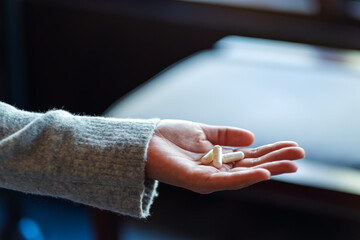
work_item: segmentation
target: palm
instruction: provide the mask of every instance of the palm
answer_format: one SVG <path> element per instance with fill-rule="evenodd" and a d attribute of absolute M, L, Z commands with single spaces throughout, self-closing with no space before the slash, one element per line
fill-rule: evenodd
<path fill-rule="evenodd" d="M 167 120 L 160 122 L 150 143 L 148 153 L 148 158 L 146 168 L 148 177 L 170 184 L 193 190 L 198 192 L 205 193 L 221 190 L 230 189 L 238 189 L 255 183 L 263 180 L 267 180 L 272 175 L 296 171 L 296 164 L 285 159 L 293 160 L 304 157 L 304 151 L 292 142 L 283 142 L 254 149 L 248 148 L 241 149 L 245 154 L 245 159 L 236 163 L 224 164 L 222 168 L 218 169 L 210 165 L 203 165 L 200 161 L 201 157 L 212 148 L 214 144 L 226 146 L 249 146 L 253 141 L 253 136 L 250 132 L 240 129 L 210 126 L 197 123 L 182 121 Z M 232 149 L 225 149 L 225 151 L 232 151 Z"/>

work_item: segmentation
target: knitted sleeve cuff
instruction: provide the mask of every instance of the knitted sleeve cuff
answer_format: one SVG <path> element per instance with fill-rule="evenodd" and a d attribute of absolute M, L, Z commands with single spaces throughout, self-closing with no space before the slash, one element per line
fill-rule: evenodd
<path fill-rule="evenodd" d="M 41 114 L 35 114 L 31 121 L 16 130 L 12 130 L 11 119 L 15 116 L 19 116 L 19 112 L 14 111 L 9 115 L 1 116 L 9 120 L 2 122 L 8 124 L 5 129 L 9 129 L 9 134 L 4 134 L 5 138 L 0 138 L 0 186 L 20 191 L 65 198 L 99 208 L 137 217 L 147 217 L 153 200 L 156 195 L 157 181 L 146 179 L 145 170 L 147 148 L 159 119 L 142 120 L 136 119 L 114 119 L 98 117 L 75 116 L 61 110 L 57 110 Z"/>
<path fill-rule="evenodd" d="M 150 140 L 153 134 L 159 119 L 142 120 L 138 119 L 124 119 L 86 118 L 82 117 L 80 121 L 86 121 L 87 131 L 81 131 L 82 135 L 78 140 L 80 145 L 85 144 L 87 149 L 93 144 L 99 147 L 99 128 L 102 132 L 101 142 L 107 142 L 101 152 L 95 152 L 90 151 L 86 153 L 87 157 L 93 159 L 89 162 L 95 164 L 98 172 L 90 178 L 103 185 L 110 185 L 117 194 L 107 194 L 107 200 L 97 196 L 97 200 L 110 203 L 113 200 L 108 209 L 120 213 L 143 218 L 150 215 L 150 208 L 157 193 L 158 182 L 154 180 L 146 178 L 145 174 L 146 156 Z M 90 173 L 94 166 L 88 164 L 81 161 L 80 170 Z M 83 159 L 82 156 L 77 159 Z M 88 127 L 93 126 L 94 128 Z"/>

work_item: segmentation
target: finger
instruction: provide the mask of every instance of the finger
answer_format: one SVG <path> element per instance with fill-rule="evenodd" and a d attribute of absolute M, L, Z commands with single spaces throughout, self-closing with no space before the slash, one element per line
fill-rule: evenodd
<path fill-rule="evenodd" d="M 235 167 L 253 167 L 264 163 L 277 161 L 284 160 L 293 160 L 300 159 L 305 157 L 305 150 L 300 147 L 285 147 L 287 148 L 282 148 L 278 150 L 273 151 L 263 156 L 256 158 L 246 158 L 242 160 L 237 162 L 234 166 Z"/>
<path fill-rule="evenodd" d="M 292 173 L 297 171 L 298 167 L 296 163 L 292 161 L 284 160 L 283 161 L 273 162 L 262 164 L 255 167 L 255 169 L 259 168 L 266 169 L 270 172 L 272 176 L 287 173 Z"/>
<path fill-rule="evenodd" d="M 254 134 L 247 130 L 238 128 L 230 127 L 223 127 L 206 125 L 202 124 L 201 126 L 207 138 L 211 143 L 215 145 L 234 146 L 248 146 L 252 144 L 254 140 Z"/>
<path fill-rule="evenodd" d="M 240 189 L 251 185 L 261 181 L 268 180 L 271 175 L 269 171 L 265 169 L 259 169 L 249 169 L 241 171 L 229 172 L 221 172 L 213 173 L 207 177 L 205 181 L 201 182 L 195 191 L 202 193 L 209 193 L 217 191 L 226 190 L 231 190 Z"/>
<path fill-rule="evenodd" d="M 245 156 L 245 158 L 256 158 L 264 155 L 277 150 L 288 147 L 295 147 L 299 145 L 295 142 L 291 141 L 282 141 L 262 146 L 256 148 L 246 149 L 240 150 L 244 152 Z"/>

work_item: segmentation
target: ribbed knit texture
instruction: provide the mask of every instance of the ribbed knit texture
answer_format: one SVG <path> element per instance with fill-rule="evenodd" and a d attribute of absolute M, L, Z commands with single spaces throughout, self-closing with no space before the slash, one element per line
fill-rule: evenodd
<path fill-rule="evenodd" d="M 42 114 L 21 111 L 0 101 L 0 186 L 6 188 L 25 192 L 64 198 L 95 207 L 137 217 L 147 217 L 156 192 L 157 182 L 145 177 L 145 168 L 147 147 L 159 120 L 119 119 L 96 117 L 76 116 L 62 110 L 54 110 Z"/>

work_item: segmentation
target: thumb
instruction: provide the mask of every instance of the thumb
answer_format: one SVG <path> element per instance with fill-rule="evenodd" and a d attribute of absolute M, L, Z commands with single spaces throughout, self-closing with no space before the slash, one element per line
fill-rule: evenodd
<path fill-rule="evenodd" d="M 207 138 L 211 143 L 215 145 L 232 146 L 248 146 L 252 144 L 255 138 L 253 133 L 247 130 L 239 128 L 223 126 L 216 126 L 201 124 L 202 128 Z"/>

